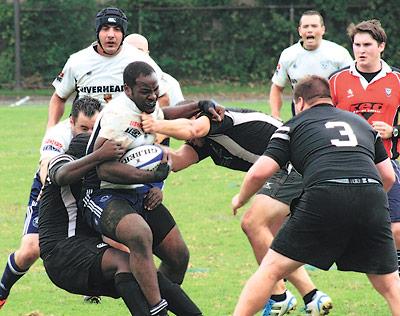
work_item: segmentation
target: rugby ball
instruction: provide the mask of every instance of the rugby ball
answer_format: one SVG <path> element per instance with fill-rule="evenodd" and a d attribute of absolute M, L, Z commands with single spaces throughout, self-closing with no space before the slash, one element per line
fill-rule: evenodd
<path fill-rule="evenodd" d="M 151 171 L 155 170 L 161 162 L 163 155 L 163 151 L 159 146 L 153 145 L 142 145 L 129 150 L 120 158 L 120 162 L 133 166 L 139 169 Z"/>

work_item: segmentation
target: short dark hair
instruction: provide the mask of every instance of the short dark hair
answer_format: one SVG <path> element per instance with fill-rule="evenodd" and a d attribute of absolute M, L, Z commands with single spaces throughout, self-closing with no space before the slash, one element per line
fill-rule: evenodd
<path fill-rule="evenodd" d="M 88 96 L 84 96 L 84 97 L 77 99 L 75 99 L 72 105 L 70 116 L 75 119 L 79 116 L 79 113 L 83 113 L 84 115 L 88 117 L 92 117 L 95 113 L 101 110 L 101 104 L 98 100 Z"/>
<path fill-rule="evenodd" d="M 331 98 L 329 82 L 325 79 L 319 76 L 315 75 L 310 75 L 312 76 L 307 76 L 301 79 L 296 85 L 294 91 L 294 100 L 297 101 L 299 97 L 302 97 L 307 104 L 311 104 L 318 99 L 323 98 Z"/>
<path fill-rule="evenodd" d="M 375 19 L 370 20 L 359 22 L 356 26 L 353 22 L 348 26 L 347 31 L 348 34 L 353 44 L 355 35 L 359 33 L 366 33 L 370 34 L 372 38 L 378 42 L 378 44 L 385 43 L 387 42 L 387 36 L 379 20 Z"/>
<path fill-rule="evenodd" d="M 123 75 L 123 80 L 126 85 L 131 88 L 135 86 L 136 84 L 136 79 L 141 75 L 148 76 L 155 72 L 155 70 L 147 63 L 139 61 L 138 61 L 128 64 L 124 70 Z"/>
<path fill-rule="evenodd" d="M 78 159 L 86 155 L 86 148 L 90 137 L 90 133 L 81 133 L 73 137 L 71 141 L 68 149 L 66 152 L 66 154 L 73 156 Z"/>
<path fill-rule="evenodd" d="M 319 16 L 320 20 L 321 26 L 324 26 L 324 20 L 320 12 L 319 12 L 315 10 L 308 10 L 304 12 L 303 12 L 299 20 L 299 26 L 301 26 L 301 20 L 303 16 L 311 16 L 315 15 Z"/>

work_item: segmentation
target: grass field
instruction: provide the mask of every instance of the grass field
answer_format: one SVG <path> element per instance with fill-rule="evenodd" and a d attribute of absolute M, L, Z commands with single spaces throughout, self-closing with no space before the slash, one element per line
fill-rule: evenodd
<path fill-rule="evenodd" d="M 231 197 L 237 193 L 244 174 L 214 166 L 211 161 L 207 160 L 199 164 L 181 172 L 169 176 L 165 190 L 164 201 L 173 214 L 191 251 L 190 265 L 183 286 L 202 310 L 206 316 L 220 316 L 231 315 L 240 292 L 246 280 L 256 270 L 256 263 L 247 240 L 240 227 L 240 217 L 231 215 L 230 204 Z M 0 274 L 6 262 L 8 254 L 18 248 L 30 186 L 39 156 L 38 150 L 44 131 L 47 118 L 47 106 L 0 107 L 1 140 L 0 145 L 0 233 L 1 240 L 0 251 Z M 122 301 L 104 298 L 100 305 L 85 304 L 80 296 L 70 294 L 55 287 L 47 277 L 40 259 L 23 278 L 13 288 L 6 305 L 0 312 L 4 315 L 83 316 L 125 315 L 129 314 Z M 334 308 L 330 315 L 342 316 L 361 315 L 367 316 L 378 315 L 382 316 L 390 314 L 383 299 L 373 291 L 364 275 L 352 273 L 340 273 L 334 269 L 327 272 L 309 269 L 311 276 L 316 285 L 331 296 L 334 302 Z M 298 299 L 299 307 L 292 315 L 301 315 L 302 299 L 289 283 L 289 287 Z M 251 108 L 266 111 L 266 105 L 262 102 L 251 103 Z M 225 106 L 246 106 L 244 102 L 234 102 Z M 179 142 L 173 141 L 173 147 L 179 146 Z M 284 117 L 290 116 L 286 110 Z"/>

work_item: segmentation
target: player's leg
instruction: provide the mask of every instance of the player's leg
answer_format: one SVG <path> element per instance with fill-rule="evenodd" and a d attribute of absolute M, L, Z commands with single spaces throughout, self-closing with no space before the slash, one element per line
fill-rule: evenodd
<path fill-rule="evenodd" d="M 254 315 L 262 309 L 266 301 L 271 295 L 275 283 L 302 265 L 303 264 L 286 257 L 271 249 L 268 252 L 262 261 L 258 269 L 247 282 L 240 296 L 233 315 L 240 316 Z"/>
<path fill-rule="evenodd" d="M 174 283 L 178 284 L 182 284 L 187 268 L 189 260 L 189 250 L 183 239 L 178 227 L 172 216 L 166 207 L 162 203 L 153 210 L 149 212 L 146 212 L 145 218 L 153 233 L 153 241 L 154 253 L 161 259 L 161 263 L 159 267 L 159 271 L 170 280 Z"/>
<path fill-rule="evenodd" d="M 397 271 L 389 274 L 380 275 L 374 274 L 367 274 L 370 281 L 374 287 L 386 300 L 389 306 L 393 316 L 400 316 L 400 279 Z"/>
<path fill-rule="evenodd" d="M 32 191 L 31 194 L 31 198 L 27 210 L 23 232 L 23 235 L 19 249 L 9 255 L 1 280 L 0 287 L 0 308 L 3 306 L 13 286 L 20 278 L 26 274 L 29 269 L 39 257 L 40 253 L 38 235 L 38 204 L 32 198 Z"/>
<path fill-rule="evenodd" d="M 161 298 L 157 278 L 157 272 L 153 257 L 152 248 L 153 238 L 152 233 L 150 228 L 142 216 L 136 213 L 142 210 L 143 200 L 132 192 L 126 194 L 120 194 L 107 199 L 108 201 L 103 205 L 100 220 L 101 233 L 108 237 L 121 243 L 129 248 L 129 263 L 131 271 L 139 284 L 144 295 L 150 307 L 150 315 L 158 315 L 159 312 L 166 313 L 166 308 L 167 304 L 166 300 Z"/>

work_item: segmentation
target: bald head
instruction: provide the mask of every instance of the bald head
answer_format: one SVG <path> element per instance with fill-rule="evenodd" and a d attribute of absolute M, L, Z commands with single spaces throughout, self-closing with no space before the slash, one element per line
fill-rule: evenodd
<path fill-rule="evenodd" d="M 134 33 L 125 37 L 124 42 L 137 48 L 137 49 L 141 50 L 146 53 L 148 53 L 148 43 L 147 39 L 143 36 L 139 34 L 135 33 Z"/>

